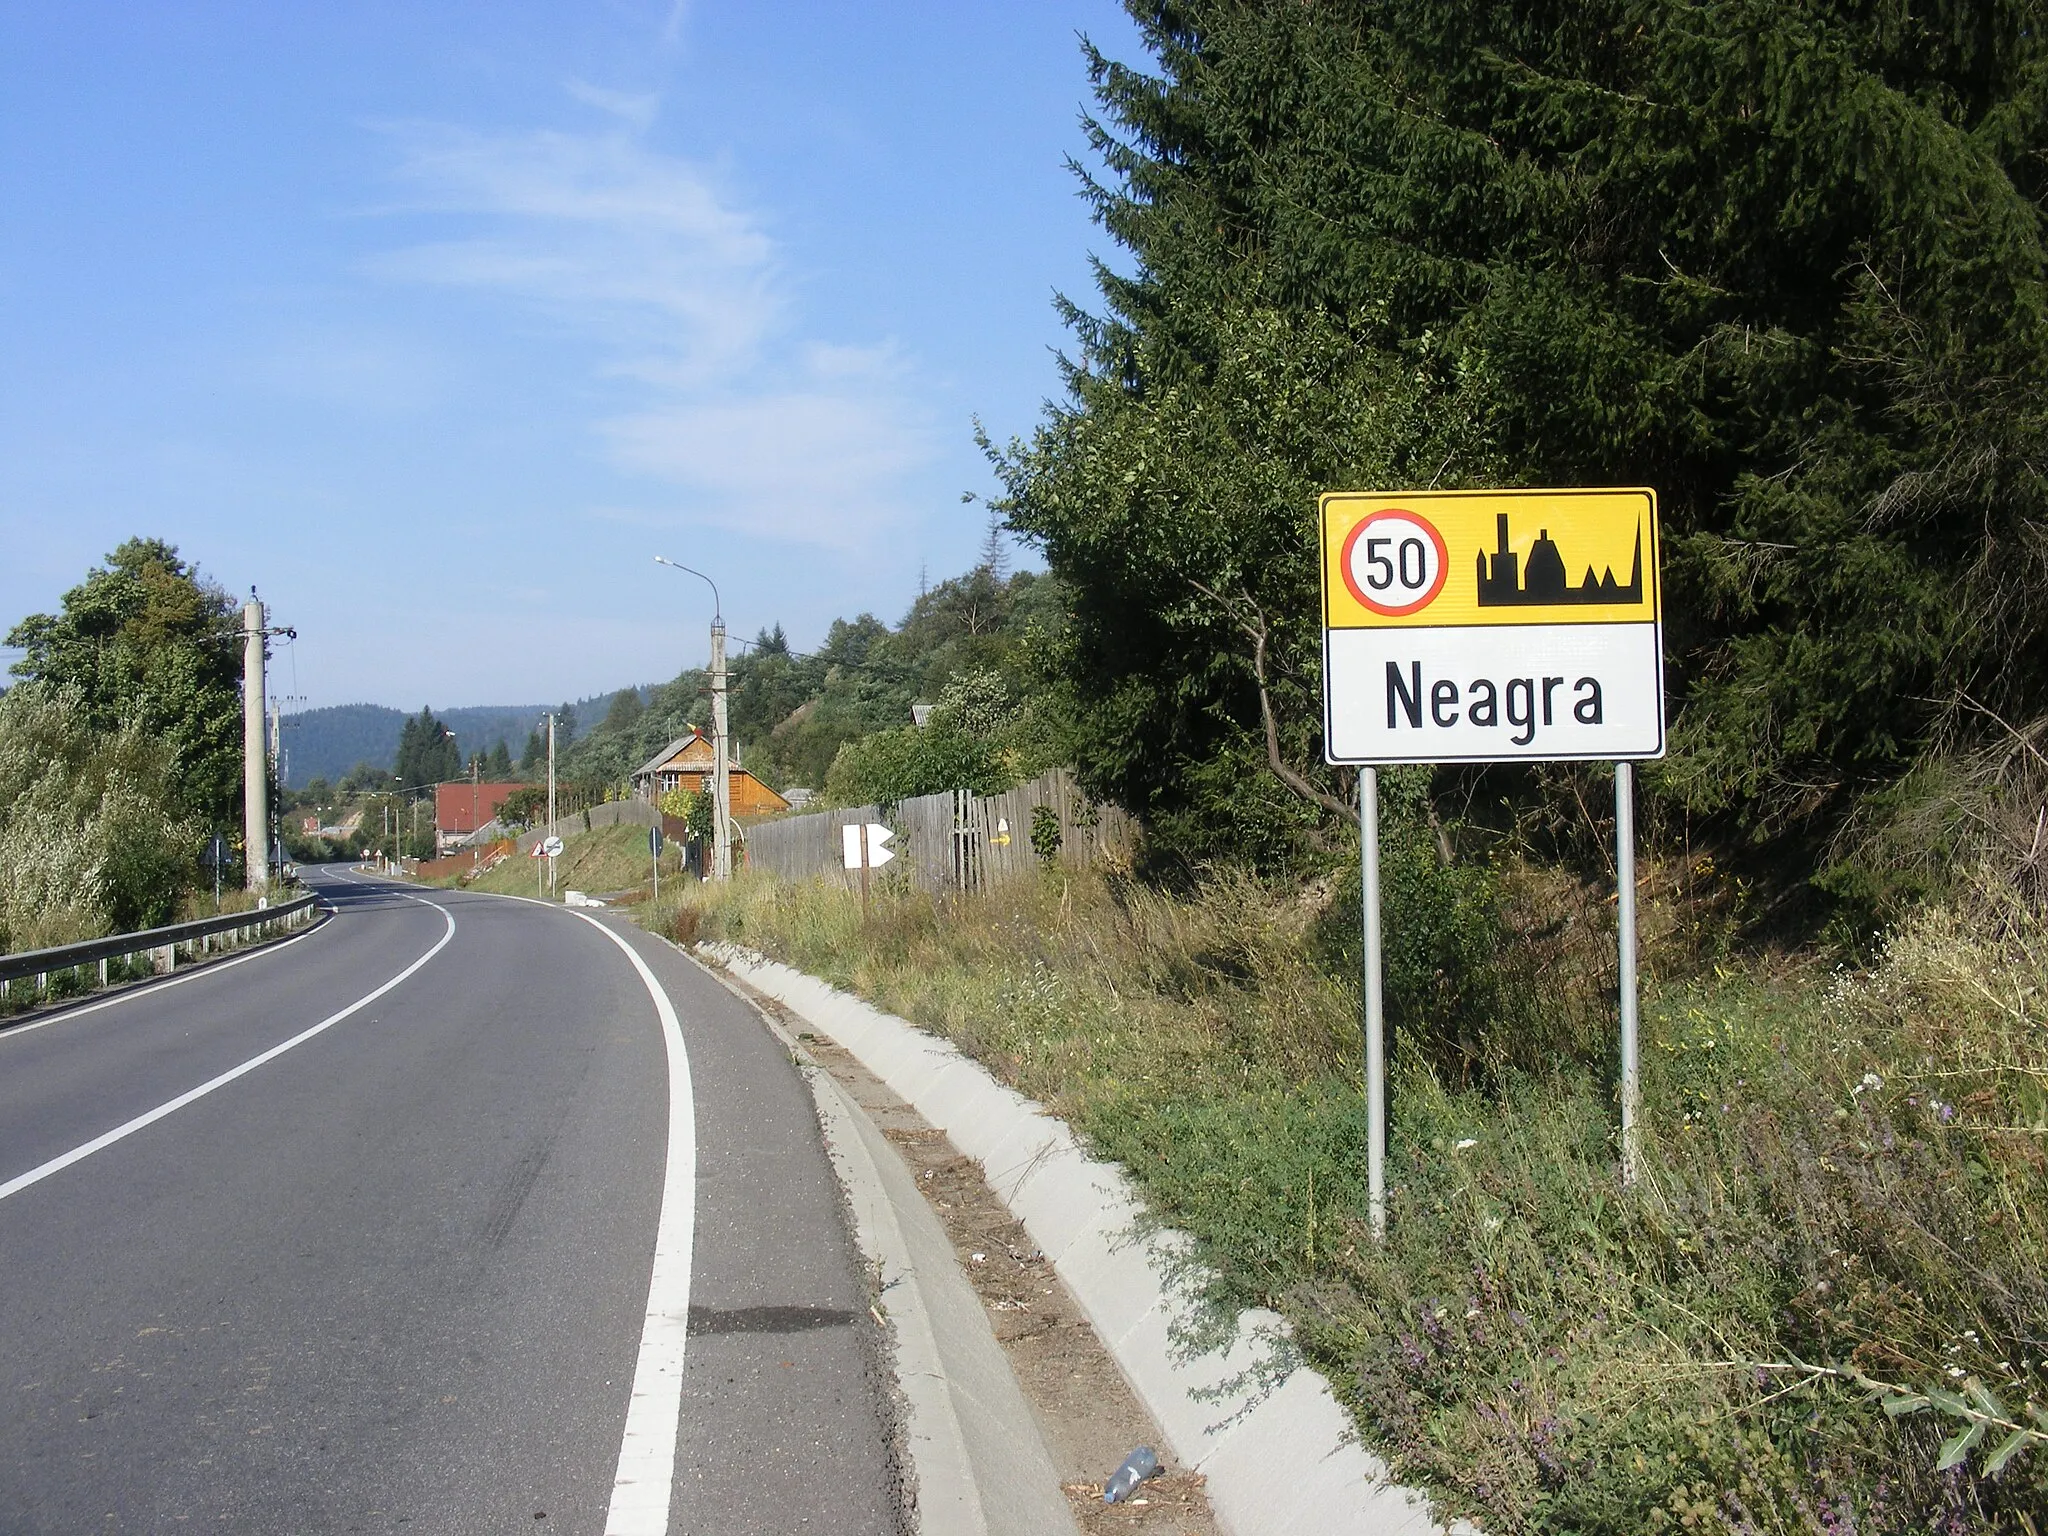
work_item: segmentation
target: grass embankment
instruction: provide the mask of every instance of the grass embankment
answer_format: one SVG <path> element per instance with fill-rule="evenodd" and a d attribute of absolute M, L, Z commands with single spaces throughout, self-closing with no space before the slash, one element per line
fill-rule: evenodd
<path fill-rule="evenodd" d="M 647 846 L 648 828 L 621 825 L 564 835 L 564 850 L 556 864 L 554 897 L 559 900 L 564 890 L 575 889 L 593 895 L 633 891 L 651 884 L 653 862 Z M 536 864 L 541 866 L 539 895 L 547 896 L 545 863 L 516 852 L 474 881 L 462 882 L 463 888 L 532 897 L 536 894 Z M 661 866 L 664 885 L 673 877 L 680 878 L 679 849 L 665 847 Z M 454 877 L 428 882 L 451 887 L 459 883 Z"/>
<path fill-rule="evenodd" d="M 880 893 L 867 920 L 844 892 L 751 879 L 670 893 L 642 919 L 684 937 L 729 937 L 832 980 L 953 1039 L 1130 1169 L 1158 1215 L 1198 1236 L 1222 1278 L 1220 1303 L 1275 1305 L 1394 1470 L 1498 1531 L 2007 1532 L 2048 1536 L 2048 1433 L 1988 1473 L 2013 1424 L 2048 1432 L 2047 1046 L 2041 1023 L 2048 929 L 1995 890 L 1972 909 L 1925 912 L 1862 974 L 1756 961 L 1650 989 L 1645 1006 L 1643 1178 L 1631 1192 L 1617 1187 L 1607 1015 L 1560 964 L 1538 983 L 1530 1022 L 1558 1040 L 1538 1061 L 1449 1084 L 1408 1041 L 1395 1043 L 1389 1240 L 1368 1237 L 1356 990 L 1313 962 L 1314 906 L 1241 880 L 1219 880 L 1190 901 L 1095 877 L 1012 884 L 984 898 L 940 903 L 896 888 Z M 1934 1468 L 1971 1413 L 1995 1419 L 1957 1467 Z M 1868 1382 L 1938 1396 L 1919 1411 L 1891 1414 Z M 1598 933 L 1585 932 L 1579 973 L 1597 972 Z"/>

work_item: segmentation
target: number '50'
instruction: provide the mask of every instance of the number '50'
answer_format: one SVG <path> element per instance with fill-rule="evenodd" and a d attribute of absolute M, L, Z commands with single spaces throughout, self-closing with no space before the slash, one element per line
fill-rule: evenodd
<path fill-rule="evenodd" d="M 1427 545 L 1419 537 L 1402 538 L 1392 558 L 1385 552 L 1397 542 L 1389 537 L 1369 537 L 1366 541 L 1366 583 L 1373 591 L 1386 591 L 1397 583 L 1405 590 L 1419 590 L 1428 584 L 1430 563 Z"/>

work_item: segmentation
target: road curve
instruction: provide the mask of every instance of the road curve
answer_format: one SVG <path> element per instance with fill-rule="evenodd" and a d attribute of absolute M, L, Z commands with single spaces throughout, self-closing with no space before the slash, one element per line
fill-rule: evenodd
<path fill-rule="evenodd" d="M 182 1526 L 267 1531 L 897 1531 L 901 1501 L 866 1294 L 804 1084 L 747 1010 L 668 947 L 609 917 L 606 931 L 556 907 L 313 873 L 335 916 L 313 933 L 253 959 L 0 1038 L 0 1531 L 158 1531 Z M 613 1484 L 634 1462 L 627 1420 L 646 1338 L 657 1229 L 686 1232 L 687 1331 L 666 1516 Z M 671 1121 L 672 1067 L 656 994 L 670 1000 L 688 1068 L 689 1114 Z M 686 1187 L 663 1228 L 664 1192 L 680 1162 Z M 671 1123 L 695 1130 L 688 1158 L 672 1155 Z"/>

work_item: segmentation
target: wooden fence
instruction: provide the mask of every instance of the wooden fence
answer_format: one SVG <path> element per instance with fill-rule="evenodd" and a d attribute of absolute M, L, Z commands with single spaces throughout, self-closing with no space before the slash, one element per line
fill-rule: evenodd
<path fill-rule="evenodd" d="M 1037 868 L 1044 861 L 1078 869 L 1105 857 L 1128 858 L 1135 840 L 1135 822 L 1121 809 L 1088 801 L 1065 768 L 1056 770 L 990 798 L 957 791 L 906 799 L 888 810 L 872 805 L 788 817 L 743 825 L 745 866 L 794 880 L 833 876 L 855 887 L 860 876 L 844 867 L 842 828 L 874 821 L 889 826 L 896 835 L 890 846 L 897 858 L 881 872 L 886 875 L 901 870 L 917 888 L 936 891 L 974 890 Z"/>

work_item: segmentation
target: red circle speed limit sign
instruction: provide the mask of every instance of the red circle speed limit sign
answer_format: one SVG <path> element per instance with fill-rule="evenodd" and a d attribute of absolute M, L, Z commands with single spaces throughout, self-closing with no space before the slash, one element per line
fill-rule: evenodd
<path fill-rule="evenodd" d="M 1411 614 L 1429 604 L 1443 588 L 1449 566 L 1445 541 L 1431 522 L 1414 512 L 1386 508 L 1365 518 L 1348 534 L 1342 549 L 1341 571 L 1348 590 L 1367 609 L 1390 618 Z"/>

